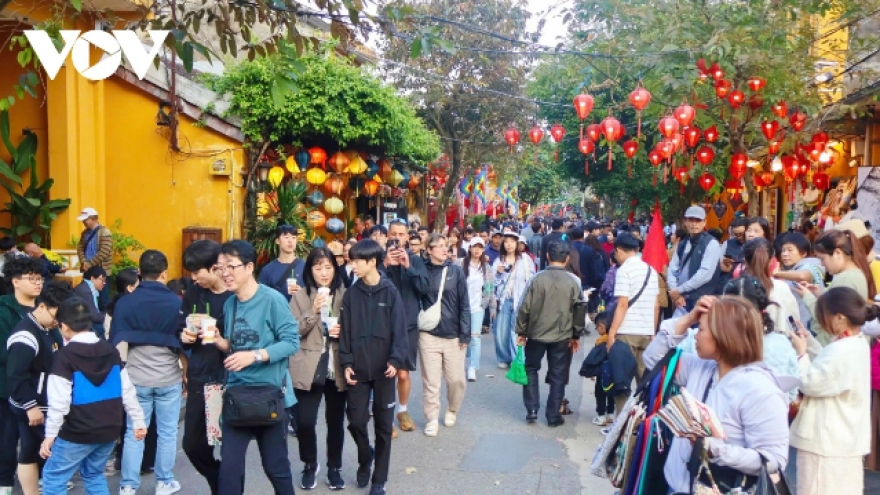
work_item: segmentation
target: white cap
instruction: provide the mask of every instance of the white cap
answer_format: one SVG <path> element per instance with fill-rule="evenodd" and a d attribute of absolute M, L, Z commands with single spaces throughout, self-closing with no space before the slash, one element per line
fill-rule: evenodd
<path fill-rule="evenodd" d="M 481 238 L 477 236 L 475 236 L 475 237 L 471 239 L 469 246 L 471 247 L 478 244 L 483 247 L 485 247 L 485 241 Z"/>
<path fill-rule="evenodd" d="M 87 207 L 82 210 L 81 214 L 77 217 L 77 221 L 81 222 L 85 220 L 90 217 L 97 217 L 98 213 L 95 209 L 91 207 Z"/>

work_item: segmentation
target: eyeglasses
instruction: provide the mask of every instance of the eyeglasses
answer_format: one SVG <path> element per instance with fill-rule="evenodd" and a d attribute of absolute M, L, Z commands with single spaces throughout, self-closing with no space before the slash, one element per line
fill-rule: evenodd
<path fill-rule="evenodd" d="M 28 275 L 24 275 L 20 277 L 21 279 L 26 280 L 33 284 L 38 285 L 39 285 L 43 284 L 45 280 L 42 276 Z"/>
<path fill-rule="evenodd" d="M 244 264 L 240 264 L 236 265 L 226 265 L 228 266 L 215 265 L 212 269 L 213 273 L 217 274 L 221 274 L 232 273 L 237 268 L 245 266 Z"/>
<path fill-rule="evenodd" d="M 741 238 L 745 237 L 745 232 L 737 232 L 735 231 L 732 233 L 734 237 Z"/>

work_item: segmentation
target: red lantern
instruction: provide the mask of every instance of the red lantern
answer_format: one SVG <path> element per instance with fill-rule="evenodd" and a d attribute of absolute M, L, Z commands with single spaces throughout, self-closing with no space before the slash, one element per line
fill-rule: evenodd
<path fill-rule="evenodd" d="M 595 146 L 593 141 L 589 139 L 580 139 L 578 146 L 579 151 L 586 156 L 592 154 L 595 150 Z M 585 159 L 585 175 L 589 175 L 589 165 L 588 156 Z"/>
<path fill-rule="evenodd" d="M 732 88 L 732 82 L 722 79 L 716 81 L 714 88 L 718 99 L 722 99 L 726 98 L 729 94 Z"/>
<path fill-rule="evenodd" d="M 662 154 L 656 148 L 648 153 L 648 157 L 651 164 L 654 168 L 653 181 L 653 185 L 656 186 L 657 184 L 657 169 L 663 160 Z"/>
<path fill-rule="evenodd" d="M 811 142 L 816 144 L 821 143 L 822 147 L 828 144 L 829 139 L 828 134 L 824 132 L 818 132 L 812 136 Z"/>
<path fill-rule="evenodd" d="M 661 155 L 665 159 L 669 159 L 674 154 L 675 150 L 675 144 L 670 140 L 664 139 L 656 146 Z"/>
<path fill-rule="evenodd" d="M 766 80 L 760 77 L 756 76 L 752 76 L 747 80 L 747 85 L 752 92 L 758 92 L 766 86 Z"/>
<path fill-rule="evenodd" d="M 543 138 L 544 132 L 539 126 L 535 125 L 529 132 L 529 137 L 531 141 L 532 141 L 534 145 L 538 145 Z"/>
<path fill-rule="evenodd" d="M 319 147 L 313 147 L 308 150 L 310 157 L 310 164 L 319 165 L 325 170 L 325 164 L 328 158 L 327 154 L 325 150 Z"/>
<path fill-rule="evenodd" d="M 799 177 L 805 177 L 809 172 L 811 167 L 809 162 L 805 160 L 800 160 L 797 156 L 795 158 L 798 164 L 799 171 L 798 172 Z"/>
<path fill-rule="evenodd" d="M 683 126 L 689 126 L 693 121 L 695 117 L 695 112 L 694 108 L 686 103 L 682 103 L 674 112 L 674 116 L 679 122 Z"/>
<path fill-rule="evenodd" d="M 684 191 L 684 187 L 686 182 L 689 177 L 689 172 L 686 167 L 680 167 L 672 172 L 675 179 L 679 181 L 681 185 L 680 187 L 680 191 L 683 195 Z"/>
<path fill-rule="evenodd" d="M 808 152 L 810 159 L 814 161 L 818 161 L 821 157 L 822 151 L 823 153 L 825 147 L 824 143 L 812 143 L 809 147 L 808 145 L 809 150 Z"/>
<path fill-rule="evenodd" d="M 586 131 L 587 136 L 594 142 L 598 142 L 603 132 L 602 126 L 598 124 L 591 124 L 587 126 Z"/>
<path fill-rule="evenodd" d="M 743 104 L 745 100 L 745 94 L 741 91 L 737 89 L 731 92 L 728 98 L 728 101 L 731 107 L 735 110 L 739 108 Z"/>
<path fill-rule="evenodd" d="M 675 133 L 671 139 L 675 146 L 675 151 L 680 151 L 682 148 L 684 142 L 684 138 L 682 134 L 680 133 Z"/>
<path fill-rule="evenodd" d="M 712 125 L 711 127 L 707 128 L 704 132 L 704 137 L 706 141 L 710 143 L 714 143 L 719 138 L 719 133 L 716 126 Z"/>
<path fill-rule="evenodd" d="M 562 125 L 554 124 L 550 130 L 550 135 L 552 140 L 557 144 L 562 140 L 565 135 L 565 129 Z M 559 160 L 559 150 L 557 146 L 554 153 L 555 161 L 558 162 Z"/>
<path fill-rule="evenodd" d="M 696 152 L 696 158 L 703 166 L 707 166 L 714 160 L 715 154 L 714 150 L 710 147 L 705 145 L 699 148 Z"/>
<path fill-rule="evenodd" d="M 714 187 L 716 181 L 715 177 L 707 172 L 705 172 L 699 177 L 698 181 L 700 186 L 703 190 L 707 192 Z"/>
<path fill-rule="evenodd" d="M 743 183 L 739 180 L 733 179 L 729 179 L 724 182 L 724 186 L 727 193 L 730 198 L 735 200 L 738 199 L 743 189 Z"/>
<path fill-rule="evenodd" d="M 701 135 L 701 131 L 698 127 L 694 126 L 688 126 L 683 132 L 685 144 L 690 148 L 694 148 L 699 142 Z"/>
<path fill-rule="evenodd" d="M 625 154 L 630 160 L 628 171 L 628 177 L 632 178 L 633 175 L 632 170 L 632 160 L 638 149 L 638 142 L 633 140 L 627 140 L 622 145 Z"/>
<path fill-rule="evenodd" d="M 772 140 L 777 133 L 779 129 L 779 122 L 776 120 L 768 121 L 764 120 L 761 125 L 761 129 L 763 134 L 767 140 Z"/>
<path fill-rule="evenodd" d="M 823 172 L 818 172 L 813 175 L 813 183 L 815 187 L 821 191 L 827 190 L 830 184 L 830 179 L 829 175 Z"/>
<path fill-rule="evenodd" d="M 783 173 L 787 182 L 790 182 L 796 179 L 799 173 L 799 164 L 798 160 L 794 156 L 786 155 L 782 157 L 783 169 Z"/>
<path fill-rule="evenodd" d="M 624 129 L 620 122 L 614 117 L 610 115 L 604 119 L 601 124 L 602 130 L 609 147 L 608 154 L 608 170 L 612 170 L 613 152 L 613 143 L 623 137 Z"/>
<path fill-rule="evenodd" d="M 781 141 L 779 140 L 775 140 L 775 139 L 770 141 L 768 149 L 768 153 L 772 155 L 774 155 L 778 153 L 781 147 Z"/>
<path fill-rule="evenodd" d="M 795 112 L 789 117 L 789 121 L 793 129 L 798 133 L 805 126 L 807 115 L 801 112 Z"/>
<path fill-rule="evenodd" d="M 774 177 L 774 173 L 770 171 L 762 171 L 759 175 L 762 182 L 764 186 L 770 186 L 775 182 Z"/>
<path fill-rule="evenodd" d="M 594 100 L 592 96 L 588 94 L 583 93 L 576 96 L 573 102 L 578 118 L 582 121 L 586 119 L 592 111 L 594 104 Z"/>
<path fill-rule="evenodd" d="M 741 179 L 745 174 L 747 167 L 747 155 L 739 153 L 741 154 L 734 154 L 731 158 L 731 162 L 729 168 L 729 173 L 732 178 L 737 179 Z"/>
<path fill-rule="evenodd" d="M 751 110 L 757 110 L 764 105 L 764 101 L 763 97 L 759 94 L 754 94 L 749 97 L 748 101 L 748 105 Z"/>
<path fill-rule="evenodd" d="M 513 152 L 513 147 L 519 143 L 520 138 L 520 134 L 515 128 L 511 127 L 511 128 L 507 130 L 504 134 L 504 138 L 509 146 L 510 152 Z"/>
<path fill-rule="evenodd" d="M 673 137 L 676 132 L 678 132 L 680 125 L 678 120 L 671 116 L 663 117 L 659 122 L 659 129 L 661 134 L 668 139 Z"/>
<path fill-rule="evenodd" d="M 780 101 L 772 107 L 772 112 L 780 118 L 787 118 L 788 114 L 787 106 L 785 101 Z"/>
<path fill-rule="evenodd" d="M 719 80 L 724 77 L 724 71 L 720 67 L 719 63 L 715 61 L 709 69 L 709 73 L 714 79 Z"/>
<path fill-rule="evenodd" d="M 637 112 L 638 121 L 637 130 L 637 137 L 640 137 L 641 117 L 641 111 L 650 103 L 652 95 L 645 88 L 638 86 L 629 96 L 629 100 Z"/>

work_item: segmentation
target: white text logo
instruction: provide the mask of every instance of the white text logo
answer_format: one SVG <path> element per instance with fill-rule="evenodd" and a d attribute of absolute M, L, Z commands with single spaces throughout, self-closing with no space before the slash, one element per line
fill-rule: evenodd
<path fill-rule="evenodd" d="M 147 31 L 153 45 L 148 52 L 134 31 L 115 30 L 110 32 L 96 30 L 85 32 L 80 36 L 81 30 L 61 30 L 60 34 L 64 45 L 59 53 L 46 31 L 29 30 L 24 33 L 50 79 L 54 79 L 69 54 L 75 69 L 85 78 L 96 81 L 105 79 L 114 73 L 120 65 L 123 53 L 139 79 L 143 79 L 170 31 Z M 90 59 L 90 45 L 93 45 L 109 55 L 92 66 Z"/>

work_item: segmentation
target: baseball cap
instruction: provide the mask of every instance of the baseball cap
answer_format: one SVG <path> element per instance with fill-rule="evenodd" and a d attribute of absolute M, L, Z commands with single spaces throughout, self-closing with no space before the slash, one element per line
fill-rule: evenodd
<path fill-rule="evenodd" d="M 698 206 L 690 206 L 686 211 L 683 218 L 692 218 L 702 220 L 706 220 L 706 212 L 702 207 Z"/>
<path fill-rule="evenodd" d="M 470 240 L 470 247 L 471 247 L 477 244 L 482 245 L 480 246 L 485 247 L 485 243 L 483 239 L 477 236 Z"/>
<path fill-rule="evenodd" d="M 497 235 L 504 235 L 502 231 L 500 230 L 494 230 L 491 235 L 491 237 L 493 237 Z"/>
<path fill-rule="evenodd" d="M 82 210 L 80 214 L 76 220 L 81 222 L 85 220 L 90 217 L 94 217 L 98 216 L 98 212 L 92 207 L 87 207 Z"/>
<path fill-rule="evenodd" d="M 849 230 L 855 234 L 857 238 L 862 238 L 870 235 L 863 221 L 856 219 L 852 219 L 835 226 L 835 229 L 843 231 Z"/>
<path fill-rule="evenodd" d="M 528 244 L 528 241 L 524 235 L 518 235 L 518 242 L 521 243 Z"/>

